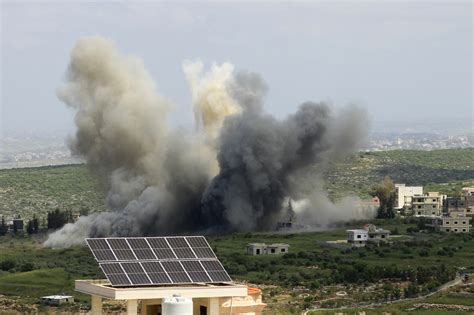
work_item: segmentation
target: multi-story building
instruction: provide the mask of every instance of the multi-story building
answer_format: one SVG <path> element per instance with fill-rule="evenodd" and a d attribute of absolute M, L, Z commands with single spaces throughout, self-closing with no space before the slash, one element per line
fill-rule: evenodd
<path fill-rule="evenodd" d="M 451 216 L 446 216 L 434 218 L 431 219 L 431 223 L 426 225 L 433 228 L 437 231 L 447 232 L 460 233 L 469 233 L 471 228 L 470 222 L 471 218 L 463 215 L 451 213 Z"/>
<path fill-rule="evenodd" d="M 467 215 L 474 215 L 474 196 L 468 195 L 463 195 L 459 197 L 449 197 L 444 200 L 443 205 L 443 211 L 445 214 L 456 213 Z"/>
<path fill-rule="evenodd" d="M 419 195 L 415 195 L 412 197 L 411 208 L 412 214 L 416 216 L 440 216 L 444 199 L 446 199 L 446 195 L 441 195 L 437 192 L 428 192 L 430 193 Z"/>
<path fill-rule="evenodd" d="M 394 208 L 396 209 L 411 208 L 411 204 L 412 198 L 415 195 L 422 195 L 423 193 L 423 187 L 421 186 L 405 186 L 405 184 L 395 184 L 395 203 Z"/>

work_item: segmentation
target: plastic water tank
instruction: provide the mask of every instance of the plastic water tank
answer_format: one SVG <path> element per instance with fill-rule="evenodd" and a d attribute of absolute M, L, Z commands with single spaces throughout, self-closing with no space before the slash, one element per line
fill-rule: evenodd
<path fill-rule="evenodd" d="M 162 315 L 193 315 L 193 304 L 192 299 L 182 297 L 178 295 L 174 295 L 169 298 L 165 298 L 162 303 Z"/>

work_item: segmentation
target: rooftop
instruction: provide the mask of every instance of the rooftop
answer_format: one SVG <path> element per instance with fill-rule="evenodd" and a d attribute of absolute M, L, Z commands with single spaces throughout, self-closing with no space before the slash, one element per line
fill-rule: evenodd
<path fill-rule="evenodd" d="M 103 298 L 119 300 L 142 299 L 157 299 L 169 297 L 175 294 L 179 294 L 183 297 L 194 298 L 223 297 L 243 297 L 247 296 L 248 292 L 247 286 L 228 283 L 199 284 L 173 285 L 168 285 L 137 287 L 112 287 L 108 280 L 75 280 L 75 290 L 85 294 L 99 296 Z"/>

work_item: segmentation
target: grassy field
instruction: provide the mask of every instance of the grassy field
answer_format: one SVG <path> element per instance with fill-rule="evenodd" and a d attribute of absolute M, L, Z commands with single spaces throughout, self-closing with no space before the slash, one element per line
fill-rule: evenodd
<path fill-rule="evenodd" d="M 33 168 L 0 170 L 0 215 L 10 218 L 15 215 L 19 215 L 23 218 L 28 219 L 35 215 L 40 218 L 45 217 L 47 212 L 57 209 L 83 213 L 101 211 L 105 210 L 105 191 L 96 177 L 92 175 L 84 165 L 68 165 L 64 166 L 57 166 Z"/>

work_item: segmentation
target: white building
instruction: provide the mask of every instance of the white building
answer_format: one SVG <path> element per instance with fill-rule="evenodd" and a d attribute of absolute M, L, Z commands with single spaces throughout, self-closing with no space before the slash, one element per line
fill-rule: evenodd
<path fill-rule="evenodd" d="M 368 230 L 362 229 L 354 229 L 352 230 L 347 230 L 347 239 L 348 243 L 352 244 L 352 246 L 365 246 L 366 243 L 368 239 Z"/>
<path fill-rule="evenodd" d="M 270 254 L 285 254 L 289 252 L 289 249 L 290 245 L 288 244 L 279 243 L 273 244 L 268 245 L 264 243 L 251 243 L 246 246 L 246 249 L 247 255 L 253 255 L 251 256 Z"/>
<path fill-rule="evenodd" d="M 58 306 L 63 304 L 74 303 L 74 298 L 73 296 L 63 295 L 53 295 L 49 296 L 45 296 L 41 297 L 41 302 L 44 304 L 54 306 Z"/>
<path fill-rule="evenodd" d="M 405 184 L 395 184 L 395 195 L 396 193 L 395 199 L 395 203 L 394 208 L 397 209 L 409 208 L 411 207 L 412 197 L 415 195 L 422 195 L 423 193 L 423 187 L 421 186 L 405 186 Z"/>

